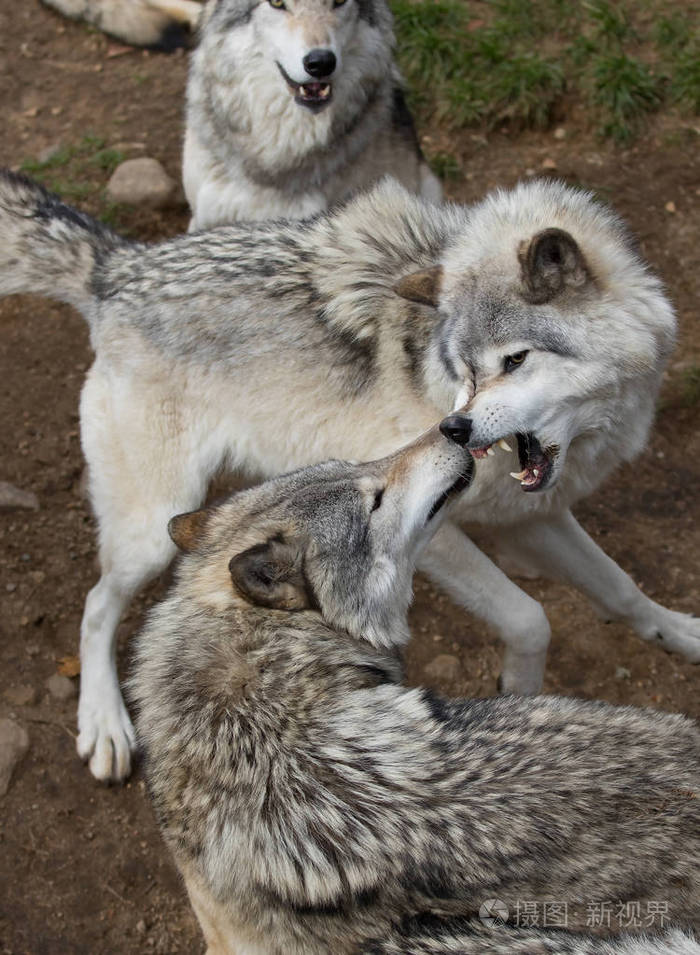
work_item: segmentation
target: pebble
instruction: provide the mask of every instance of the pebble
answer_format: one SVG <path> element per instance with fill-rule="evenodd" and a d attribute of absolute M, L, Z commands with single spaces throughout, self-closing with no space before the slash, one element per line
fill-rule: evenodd
<path fill-rule="evenodd" d="M 39 510 L 39 501 L 37 496 L 32 492 L 20 489 L 9 483 L 0 481 L 0 510 Z"/>
<path fill-rule="evenodd" d="M 565 140 L 567 134 L 565 127 L 558 127 L 554 132 L 554 138 L 559 141 Z"/>
<path fill-rule="evenodd" d="M 116 168 L 107 186 L 107 196 L 114 202 L 158 208 L 168 205 L 175 191 L 176 184 L 157 160 L 149 157 L 126 160 Z"/>
<path fill-rule="evenodd" d="M 543 160 L 541 165 L 543 169 L 548 170 L 557 170 L 557 164 L 555 160 L 548 157 Z"/>
<path fill-rule="evenodd" d="M 615 678 L 618 680 L 629 680 L 631 677 L 631 672 L 628 668 L 621 666 L 617 666 L 615 672 Z"/>
<path fill-rule="evenodd" d="M 673 201 L 666 202 L 664 207 L 666 211 L 670 213 L 674 213 L 677 211 L 677 207 Z"/>
<path fill-rule="evenodd" d="M 57 673 L 55 673 L 45 681 L 45 685 L 53 698 L 61 701 L 65 701 L 75 697 L 77 694 L 77 688 L 74 682 L 70 678 Z"/>
<path fill-rule="evenodd" d="M 0 796 L 4 795 L 8 790 L 14 770 L 26 753 L 29 747 L 29 739 L 26 729 L 12 719 L 0 719 Z"/>
<path fill-rule="evenodd" d="M 449 654 L 440 654 L 424 668 L 425 675 L 431 680 L 440 681 L 454 681 L 460 676 L 461 670 L 461 665 L 457 657 Z"/>
<path fill-rule="evenodd" d="M 20 706 L 24 706 L 33 705 L 37 700 L 37 691 L 32 685 L 18 685 L 9 688 L 4 691 L 3 696 L 11 705 Z"/>

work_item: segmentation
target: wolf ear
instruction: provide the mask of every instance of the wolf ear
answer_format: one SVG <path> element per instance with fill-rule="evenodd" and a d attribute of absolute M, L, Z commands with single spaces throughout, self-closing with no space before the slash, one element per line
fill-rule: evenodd
<path fill-rule="evenodd" d="M 233 557 L 229 563 L 229 569 L 233 583 L 242 596 L 254 604 L 275 609 L 293 611 L 318 608 L 303 570 L 303 554 L 298 544 L 279 538 L 272 538 L 265 542 L 257 545 Z"/>
<path fill-rule="evenodd" d="M 168 534 L 179 549 L 187 554 L 195 550 L 203 534 L 211 512 L 212 508 L 202 508 L 195 511 L 183 513 L 175 516 L 168 523 Z"/>
<path fill-rule="evenodd" d="M 536 304 L 547 303 L 566 288 L 582 288 L 591 277 L 590 271 L 582 252 L 573 237 L 566 231 L 556 228 L 549 228 L 535 234 L 529 242 L 523 242 L 519 250 L 522 277 L 527 299 Z"/>
<path fill-rule="evenodd" d="M 401 297 L 414 302 L 435 307 L 438 305 L 439 294 L 443 273 L 443 267 L 438 265 L 431 268 L 415 272 L 403 277 L 394 287 L 394 292 Z"/>

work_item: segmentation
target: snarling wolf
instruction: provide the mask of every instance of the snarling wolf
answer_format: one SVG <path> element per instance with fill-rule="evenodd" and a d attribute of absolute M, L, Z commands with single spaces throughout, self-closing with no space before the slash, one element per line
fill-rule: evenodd
<path fill-rule="evenodd" d="M 476 475 L 455 516 L 494 527 L 530 568 L 555 575 L 582 589 L 609 618 L 625 620 L 641 637 L 700 662 L 700 620 L 664 608 L 644 595 L 579 526 L 568 508 L 646 444 L 663 367 L 674 342 L 675 316 L 659 282 L 638 258 L 617 218 L 587 194 L 550 182 L 535 182 L 491 195 L 475 207 L 434 206 L 389 182 L 325 215 L 300 223 L 259 223 L 190 234 L 150 246 L 128 242 L 19 175 L 0 175 L 0 293 L 33 292 L 70 302 L 86 316 L 96 357 L 81 398 L 82 443 L 88 466 L 90 495 L 99 525 L 101 578 L 87 598 L 81 631 L 82 668 L 78 749 L 99 779 L 127 775 L 134 732 L 121 698 L 114 662 L 114 631 L 134 592 L 171 562 L 175 550 L 164 529 L 171 514 L 199 506 L 212 477 L 223 468 L 266 477 L 335 456 L 367 461 L 397 449 L 457 407 L 461 415 L 444 426 L 474 453 Z M 541 688 L 550 630 L 545 613 L 451 522 L 442 527 L 421 559 L 421 567 L 458 602 L 496 630 L 506 645 L 501 681 L 506 692 L 535 693 Z"/>
<path fill-rule="evenodd" d="M 589 905 L 612 898 L 621 903 L 668 900 L 667 918 L 700 925 L 700 730 L 685 717 L 552 697 L 449 701 L 428 691 L 400 687 L 396 652 L 407 636 L 406 616 L 416 556 L 455 495 L 469 482 L 473 458 L 434 429 L 402 451 L 365 466 L 334 461 L 310 467 L 237 494 L 221 505 L 172 518 L 171 535 L 183 552 L 172 593 L 153 612 L 138 642 L 132 686 L 155 811 L 202 925 L 211 954 L 315 955 L 366 953 L 368 940 L 388 935 L 404 916 L 476 916 L 485 900 L 497 898 L 514 914 L 519 900 L 556 900 L 572 926 L 585 925 Z M 558 952 L 591 952 L 584 946 L 559 948 Z"/>
<path fill-rule="evenodd" d="M 72 19 L 85 21 L 117 39 L 129 44 L 168 51 L 188 45 L 195 30 L 202 11 L 201 4 L 192 0 L 41 0 L 44 4 Z"/>
<path fill-rule="evenodd" d="M 388 0 L 210 0 L 203 15 L 199 42 L 191 60 L 182 182 L 193 213 L 191 229 L 205 229 L 239 220 L 306 217 L 319 212 L 390 173 L 412 191 L 438 203 L 442 188 L 423 158 L 404 97 L 403 84 L 393 57 L 395 42 Z"/>

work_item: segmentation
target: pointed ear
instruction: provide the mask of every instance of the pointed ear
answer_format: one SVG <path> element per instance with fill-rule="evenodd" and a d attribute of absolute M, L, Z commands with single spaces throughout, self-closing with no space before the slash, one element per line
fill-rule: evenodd
<path fill-rule="evenodd" d="M 168 532 L 172 540 L 181 551 L 188 553 L 195 550 L 202 537 L 211 512 L 213 508 L 203 508 L 198 510 L 177 515 L 168 522 Z"/>
<path fill-rule="evenodd" d="M 294 611 L 317 608 L 317 604 L 303 569 L 303 552 L 297 543 L 279 538 L 273 538 L 263 543 L 256 545 L 233 557 L 229 563 L 229 570 L 234 585 L 244 598 L 254 604 L 275 609 Z"/>
<path fill-rule="evenodd" d="M 438 265 L 431 268 L 415 272 L 403 277 L 394 287 L 394 292 L 401 297 L 414 302 L 435 307 L 437 306 L 443 273 L 443 267 Z"/>
<path fill-rule="evenodd" d="M 591 273 L 582 252 L 573 237 L 566 231 L 556 228 L 550 228 L 535 234 L 529 242 L 523 242 L 519 250 L 521 273 L 527 299 L 536 304 L 547 303 L 566 288 L 582 288 L 591 278 Z"/>

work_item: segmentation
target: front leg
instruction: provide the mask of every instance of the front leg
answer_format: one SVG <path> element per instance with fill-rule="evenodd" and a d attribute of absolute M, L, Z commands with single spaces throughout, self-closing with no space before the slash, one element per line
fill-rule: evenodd
<path fill-rule="evenodd" d="M 419 567 L 457 602 L 497 631 L 506 647 L 499 687 L 504 693 L 535 694 L 541 692 L 550 634 L 550 627 L 541 605 L 518 587 L 455 525 L 446 523 L 437 533 L 419 561 Z"/>
<path fill-rule="evenodd" d="M 586 594 L 603 618 L 624 621 L 643 639 L 680 654 L 695 664 L 700 662 L 700 620 L 691 615 L 669 610 L 647 597 L 632 580 L 591 538 L 576 520 L 569 510 L 559 516 L 530 522 L 518 533 L 517 529 L 509 528 L 508 535 L 511 540 L 518 539 L 518 547 L 528 564 L 550 577 L 571 584 Z"/>

